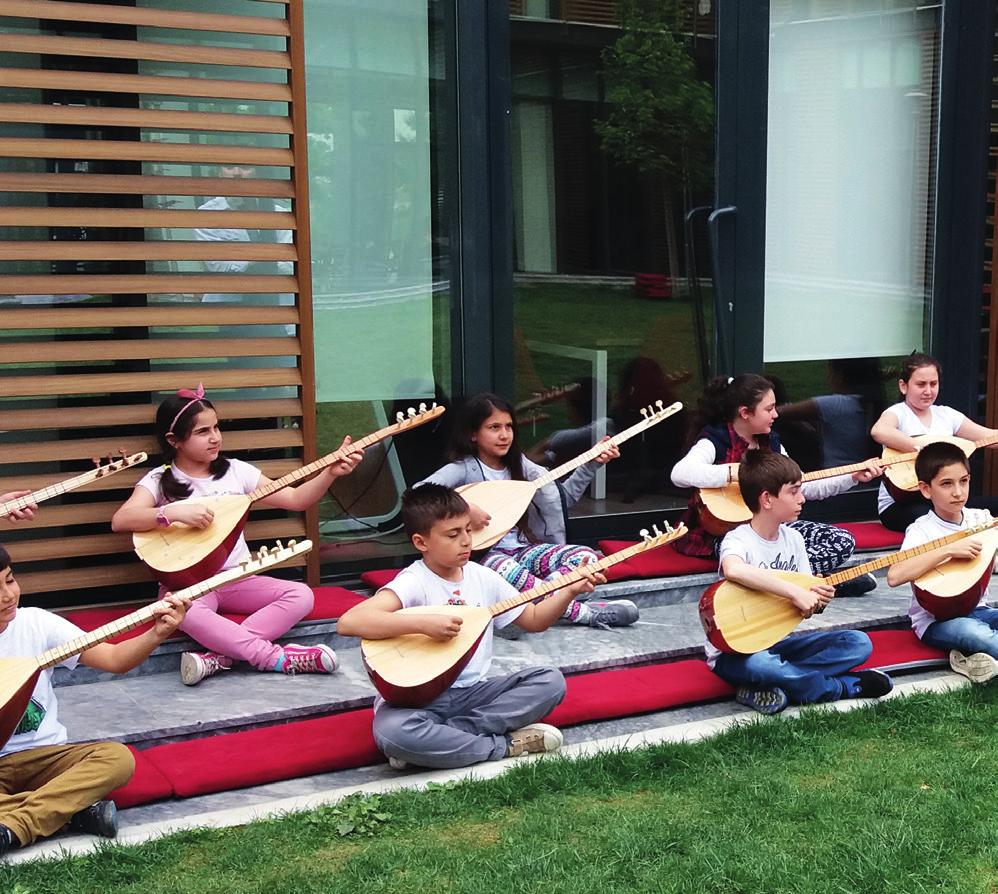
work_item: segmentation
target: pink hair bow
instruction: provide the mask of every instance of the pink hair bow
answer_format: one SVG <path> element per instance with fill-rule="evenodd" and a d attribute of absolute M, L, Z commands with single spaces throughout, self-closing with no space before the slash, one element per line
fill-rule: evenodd
<path fill-rule="evenodd" d="M 173 434 L 177 422 L 190 406 L 204 398 L 205 394 L 203 383 L 199 383 L 195 390 L 187 389 L 180 389 L 176 392 L 179 397 L 189 398 L 188 402 L 183 406 L 173 419 L 167 434 Z"/>

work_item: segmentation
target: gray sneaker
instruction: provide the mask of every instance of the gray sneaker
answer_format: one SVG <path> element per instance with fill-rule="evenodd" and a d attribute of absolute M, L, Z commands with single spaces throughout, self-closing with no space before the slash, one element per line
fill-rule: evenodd
<path fill-rule="evenodd" d="M 639 619 L 639 609 L 631 600 L 614 600 L 612 601 L 589 601 L 584 604 L 589 611 L 588 619 L 584 622 L 591 627 L 605 629 L 612 627 L 621 627 L 633 625 Z"/>
<path fill-rule="evenodd" d="M 559 729 L 549 724 L 537 722 L 525 727 L 515 730 L 508 734 L 508 740 L 507 757 L 515 757 L 531 753 L 547 753 L 554 752 L 560 749 L 564 742 L 564 737 Z"/>
<path fill-rule="evenodd" d="M 966 655 L 956 650 L 951 650 L 949 657 L 950 665 L 952 670 L 968 678 L 972 683 L 981 684 L 989 681 L 998 675 L 998 661 L 989 654 L 981 652 Z"/>

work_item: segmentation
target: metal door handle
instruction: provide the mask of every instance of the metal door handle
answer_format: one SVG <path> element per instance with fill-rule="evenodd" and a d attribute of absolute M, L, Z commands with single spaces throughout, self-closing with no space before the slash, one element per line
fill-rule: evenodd
<path fill-rule="evenodd" d="M 720 374 L 733 374 L 730 365 L 734 344 L 729 340 L 733 330 L 729 323 L 733 323 L 734 303 L 733 292 L 725 300 L 725 290 L 721 275 L 720 254 L 719 219 L 726 215 L 734 215 L 737 211 L 737 206 L 728 205 L 714 210 L 708 217 L 708 224 L 711 242 L 714 277 L 715 312 L 715 323 L 717 359 L 716 368 Z"/>

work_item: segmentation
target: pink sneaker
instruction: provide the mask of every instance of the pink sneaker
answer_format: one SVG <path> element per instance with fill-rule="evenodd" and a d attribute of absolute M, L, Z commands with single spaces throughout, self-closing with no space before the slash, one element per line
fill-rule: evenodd
<path fill-rule="evenodd" d="M 202 680 L 219 672 L 232 669 L 233 662 L 231 658 L 212 652 L 199 653 L 195 652 L 187 652 L 182 654 L 180 666 L 181 681 L 184 685 L 193 686 Z"/>
<path fill-rule="evenodd" d="M 336 671 L 338 664 L 337 657 L 333 649 L 324 644 L 309 647 L 296 644 L 289 644 L 283 647 L 284 661 L 281 672 L 291 675 L 301 673 L 319 673 L 330 674 Z"/>

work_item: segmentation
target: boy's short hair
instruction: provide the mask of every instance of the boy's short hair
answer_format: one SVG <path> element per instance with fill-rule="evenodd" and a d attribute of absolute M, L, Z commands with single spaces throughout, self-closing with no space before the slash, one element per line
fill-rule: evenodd
<path fill-rule="evenodd" d="M 10 555 L 4 546 L 0 545 L 0 571 L 9 568 L 12 566 Z"/>
<path fill-rule="evenodd" d="M 969 461 L 963 450 L 956 445 L 945 441 L 927 443 L 919 452 L 915 460 L 915 471 L 918 480 L 929 485 L 945 465 L 960 464 L 970 473 Z"/>
<path fill-rule="evenodd" d="M 777 496 L 783 485 L 799 483 L 802 479 L 802 473 L 798 464 L 784 454 L 757 449 L 753 449 L 746 452 L 739 465 L 738 478 L 740 490 L 745 503 L 753 514 L 759 512 L 759 500 L 763 491 Z"/>
<path fill-rule="evenodd" d="M 401 512 L 404 529 L 410 538 L 415 534 L 426 535 L 436 522 L 469 513 L 469 506 L 462 496 L 451 488 L 435 483 L 425 483 L 405 490 L 401 499 Z"/>

